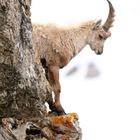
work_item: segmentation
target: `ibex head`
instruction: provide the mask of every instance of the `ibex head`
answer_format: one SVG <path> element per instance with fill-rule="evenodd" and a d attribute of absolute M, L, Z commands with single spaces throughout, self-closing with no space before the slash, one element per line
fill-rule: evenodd
<path fill-rule="evenodd" d="M 111 24 L 113 23 L 115 14 L 114 15 L 115 11 L 110 1 L 108 0 L 107 0 L 109 4 L 109 13 L 108 17 L 106 21 L 102 26 L 101 24 L 101 20 L 97 21 L 92 29 L 92 31 L 90 31 L 90 34 L 88 40 L 88 44 L 90 45 L 91 49 L 95 51 L 96 54 L 102 54 L 103 52 L 104 42 L 110 35 L 111 37 L 111 33 L 109 31 L 110 27 L 114 26 Z"/>

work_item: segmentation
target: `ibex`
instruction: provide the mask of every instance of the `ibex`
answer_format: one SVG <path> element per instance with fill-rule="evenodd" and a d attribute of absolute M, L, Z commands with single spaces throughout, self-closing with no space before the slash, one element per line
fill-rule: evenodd
<path fill-rule="evenodd" d="M 54 100 L 48 101 L 50 109 L 56 112 L 60 115 L 65 113 L 60 101 L 60 95 L 61 89 L 59 79 L 59 69 L 60 69 L 67 65 L 71 59 L 79 53 L 86 45 L 90 46 L 91 50 L 94 50 L 96 54 L 102 54 L 103 52 L 103 46 L 105 41 L 111 34 L 109 31 L 110 27 L 111 27 L 114 20 L 114 15 L 115 11 L 110 1 L 108 0 L 107 1 L 109 5 L 109 12 L 108 17 L 106 21 L 102 26 L 101 24 L 101 20 L 95 21 L 88 21 L 75 26 L 61 27 L 57 25 L 51 24 L 44 25 L 34 24 L 33 27 L 33 46 L 35 53 L 35 60 L 41 64 L 45 70 L 46 77 L 50 84 L 54 93 Z"/>

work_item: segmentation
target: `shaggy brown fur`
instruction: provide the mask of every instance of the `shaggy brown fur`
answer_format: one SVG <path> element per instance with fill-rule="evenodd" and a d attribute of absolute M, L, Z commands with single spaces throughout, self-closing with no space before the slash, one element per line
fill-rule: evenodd
<path fill-rule="evenodd" d="M 49 82 L 52 87 L 55 94 L 55 106 L 59 106 L 57 110 L 59 110 L 60 113 L 63 110 L 60 104 L 59 93 L 60 93 L 59 72 L 59 68 L 62 68 L 69 63 L 70 60 L 77 54 L 88 44 L 90 44 L 90 39 L 91 41 L 93 40 L 95 45 L 99 46 L 98 40 L 96 36 L 91 34 L 93 34 L 94 31 L 96 33 L 96 29 L 95 31 L 92 30 L 98 28 L 98 33 L 100 30 L 101 37 L 102 35 L 105 39 L 107 36 L 107 34 L 97 26 L 95 21 L 89 21 L 78 26 L 66 27 L 64 28 L 53 25 L 52 24 L 48 25 L 44 25 L 34 24 L 33 27 L 33 45 L 35 52 L 35 59 L 37 63 L 40 63 L 40 59 L 42 62 L 43 66 L 46 70 L 46 76 Z M 101 46 L 101 53 L 102 51 L 102 44 Z M 99 37 L 99 41 L 101 42 L 100 39 Z M 96 41 L 94 38 L 96 37 Z M 50 107 L 53 108 L 54 111 L 54 107 Z"/>
<path fill-rule="evenodd" d="M 95 51 L 96 54 L 102 54 L 103 50 L 103 46 L 104 42 L 111 34 L 108 30 L 109 29 L 111 25 L 108 25 L 108 22 L 112 24 L 112 20 L 110 17 L 112 13 L 111 14 L 111 10 L 106 23 L 106 29 L 105 31 L 105 27 L 101 26 L 101 21 L 88 21 L 75 26 L 62 27 L 57 25 L 51 24 L 44 25 L 38 24 L 34 24 L 33 27 L 33 46 L 35 53 L 35 59 L 36 63 L 41 63 L 44 68 L 46 73 L 46 77 L 48 80 L 54 92 L 55 95 L 54 104 L 51 100 L 49 103 L 51 110 L 53 110 L 59 113 L 60 114 L 65 114 L 64 110 L 61 105 L 60 100 L 60 95 L 61 89 L 59 81 L 59 69 L 62 68 L 67 65 L 72 58 L 76 55 L 87 45 L 89 45 L 91 49 Z M 110 5 L 110 9 L 113 8 L 110 2 L 108 1 Z"/>
<path fill-rule="evenodd" d="M 82 48 L 86 45 L 88 41 L 88 37 L 90 36 L 90 32 L 92 35 L 92 29 L 94 29 L 95 23 L 94 21 L 89 21 L 78 26 L 64 27 L 57 26 L 53 24 L 44 25 L 36 24 L 33 25 L 33 45 L 35 49 L 36 55 L 36 60 L 40 60 L 37 57 L 42 58 L 46 58 L 48 65 L 53 65 L 49 63 L 57 64 L 60 68 L 61 68 L 67 64 L 71 59 L 72 58 L 81 51 Z"/>

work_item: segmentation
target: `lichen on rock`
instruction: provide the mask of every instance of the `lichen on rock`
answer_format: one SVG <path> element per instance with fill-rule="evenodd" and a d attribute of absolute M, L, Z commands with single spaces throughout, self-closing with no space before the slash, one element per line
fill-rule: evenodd
<path fill-rule="evenodd" d="M 27 122 L 24 120 L 19 120 L 11 118 L 8 118 L 2 119 L 2 124 L 4 128 L 9 131 L 10 134 L 18 140 L 81 140 L 82 138 L 82 134 L 80 126 L 79 128 L 78 115 L 75 113 L 71 113 L 66 115 L 60 116 L 49 116 L 44 119 L 40 119 L 40 118 L 33 122 Z"/>

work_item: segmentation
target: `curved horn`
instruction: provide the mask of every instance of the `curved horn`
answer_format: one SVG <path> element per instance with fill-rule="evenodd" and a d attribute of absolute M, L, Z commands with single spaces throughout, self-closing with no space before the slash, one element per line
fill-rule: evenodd
<path fill-rule="evenodd" d="M 107 1 L 109 5 L 109 14 L 107 19 L 103 26 L 103 29 L 106 31 L 108 31 L 110 27 L 114 26 L 112 24 L 114 20 L 115 12 L 114 8 L 113 7 L 113 6 L 109 0 L 107 0 Z"/>

